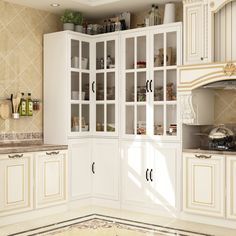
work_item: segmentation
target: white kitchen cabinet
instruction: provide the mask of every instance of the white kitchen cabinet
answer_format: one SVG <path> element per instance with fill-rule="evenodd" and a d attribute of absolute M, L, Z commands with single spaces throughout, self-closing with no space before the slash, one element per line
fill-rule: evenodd
<path fill-rule="evenodd" d="M 124 207 L 128 207 L 132 206 L 148 208 L 169 209 L 169 212 L 174 211 L 178 205 L 176 199 L 177 197 L 177 158 L 179 151 L 178 145 L 173 144 L 171 148 L 170 148 L 169 144 L 157 144 L 153 142 L 141 142 L 137 141 L 135 142 L 123 141 L 121 146 L 122 176 L 122 203 Z"/>
<path fill-rule="evenodd" d="M 119 196 L 119 156 L 118 139 L 85 139 L 81 140 L 70 140 L 69 151 L 71 159 L 70 161 L 71 179 L 71 189 L 70 191 L 71 199 L 83 199 L 92 197 L 111 200 L 118 200 Z"/>
<path fill-rule="evenodd" d="M 121 42 L 122 87 L 121 91 L 122 107 L 122 135 L 127 138 L 139 137 L 158 137 L 158 139 L 170 139 L 174 140 L 178 139 L 177 125 L 178 121 L 177 102 L 177 66 L 182 64 L 182 47 L 181 42 L 182 38 L 181 33 L 182 27 L 181 23 L 174 23 L 167 26 L 160 25 L 153 28 L 146 28 L 122 33 Z"/>
<path fill-rule="evenodd" d="M 184 3 L 184 14 L 183 18 L 184 24 L 184 64 L 197 64 L 204 63 L 212 61 L 211 50 L 213 47 L 210 42 L 211 42 L 211 29 L 210 18 L 211 16 L 208 10 L 209 6 L 208 5 L 208 1 L 200 0 L 199 1 L 185 0 Z"/>
<path fill-rule="evenodd" d="M 184 211 L 192 213 L 200 214 L 204 215 L 220 217 L 224 217 L 225 213 L 225 160 L 224 156 L 218 155 L 205 154 L 193 153 L 183 153 L 183 205 Z"/>
<path fill-rule="evenodd" d="M 69 147 L 70 165 L 69 163 L 70 169 L 70 198 L 73 199 L 78 199 L 87 198 L 91 196 L 92 190 L 92 143 L 91 139 L 85 139 L 81 140 L 70 140 Z"/>
<path fill-rule="evenodd" d="M 227 197 L 226 205 L 227 207 L 227 218 L 232 219 L 236 219 L 236 157 L 234 156 L 226 156 L 226 179 Z"/>
<path fill-rule="evenodd" d="M 15 153 L 17 154 L 0 155 L 0 215 L 12 214 L 24 211 L 31 210 L 33 207 L 33 155 L 30 153 Z"/>
<path fill-rule="evenodd" d="M 59 204 L 66 202 L 67 198 L 67 151 L 52 151 L 36 153 L 35 156 L 35 204 L 36 208 L 48 207 L 49 206 Z"/>

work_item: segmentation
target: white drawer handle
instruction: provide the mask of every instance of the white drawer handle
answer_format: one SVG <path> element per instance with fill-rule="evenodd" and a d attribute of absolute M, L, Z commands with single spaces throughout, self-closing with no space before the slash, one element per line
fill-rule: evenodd
<path fill-rule="evenodd" d="M 17 154 L 13 155 L 8 155 L 8 157 L 12 159 L 17 158 L 22 158 L 23 156 L 23 154 Z"/>
<path fill-rule="evenodd" d="M 202 155 L 195 155 L 196 158 L 203 159 L 209 159 L 213 156 L 209 155 L 210 156 Z"/>

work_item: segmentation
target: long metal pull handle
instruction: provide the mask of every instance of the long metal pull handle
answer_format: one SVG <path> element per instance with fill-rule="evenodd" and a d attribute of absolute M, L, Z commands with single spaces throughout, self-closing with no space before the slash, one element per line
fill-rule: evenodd
<path fill-rule="evenodd" d="M 48 156 L 54 155 L 58 155 L 59 153 L 59 151 L 53 151 L 51 152 L 46 152 L 46 155 L 50 155 Z"/>
<path fill-rule="evenodd" d="M 146 92 L 149 92 L 148 86 L 149 84 L 149 80 L 147 80 L 146 83 Z"/>
<path fill-rule="evenodd" d="M 148 177 L 148 173 L 149 169 L 147 169 L 146 172 L 146 180 L 149 181 Z"/>
<path fill-rule="evenodd" d="M 92 92 L 95 93 L 95 86 L 94 88 L 95 84 L 95 81 L 93 81 L 92 84 Z"/>
<path fill-rule="evenodd" d="M 94 169 L 95 165 L 95 162 L 93 162 L 92 165 L 92 173 L 95 174 L 95 167 Z"/>
<path fill-rule="evenodd" d="M 8 155 L 8 157 L 12 159 L 17 158 L 21 158 L 25 155 L 21 154 L 17 154 L 13 155 Z"/>
<path fill-rule="evenodd" d="M 196 158 L 203 159 L 209 159 L 213 156 L 209 155 L 210 156 L 202 155 L 195 155 Z"/>
<path fill-rule="evenodd" d="M 150 92 L 154 92 L 152 90 L 152 80 L 150 80 L 149 88 Z"/>
<path fill-rule="evenodd" d="M 152 173 L 153 173 L 153 169 L 151 169 L 150 174 L 150 178 L 151 182 L 153 182 L 153 178 Z"/>

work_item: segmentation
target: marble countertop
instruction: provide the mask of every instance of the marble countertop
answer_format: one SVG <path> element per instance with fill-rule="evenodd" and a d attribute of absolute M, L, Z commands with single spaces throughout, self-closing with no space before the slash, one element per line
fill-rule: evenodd
<path fill-rule="evenodd" d="M 198 148 L 200 149 L 183 149 L 183 152 L 190 153 L 196 153 L 211 154 L 227 155 L 236 155 L 236 151 L 229 151 L 213 150 L 208 150 L 202 149 Z"/>
<path fill-rule="evenodd" d="M 45 151 L 62 150 L 67 150 L 69 146 L 65 145 L 58 145 L 42 144 L 16 143 L 10 143 L 8 144 L 0 144 L 0 154 L 7 154 L 16 153 L 35 152 Z"/>

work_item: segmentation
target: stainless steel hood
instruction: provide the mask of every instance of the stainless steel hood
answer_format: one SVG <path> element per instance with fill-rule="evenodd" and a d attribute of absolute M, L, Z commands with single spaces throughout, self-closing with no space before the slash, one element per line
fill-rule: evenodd
<path fill-rule="evenodd" d="M 217 89 L 232 90 L 236 90 L 236 80 L 221 80 L 223 81 L 219 81 L 211 83 L 208 84 L 203 86 L 203 88 L 212 89 Z"/>

